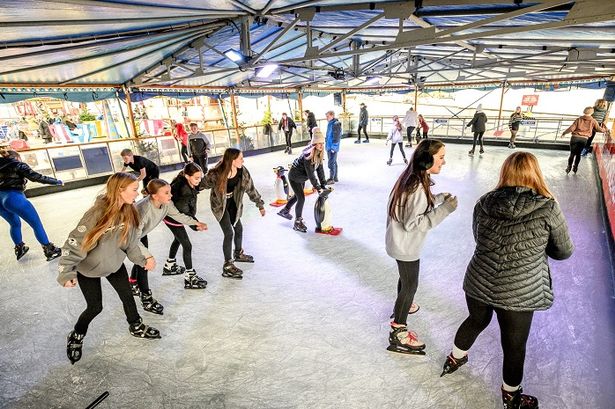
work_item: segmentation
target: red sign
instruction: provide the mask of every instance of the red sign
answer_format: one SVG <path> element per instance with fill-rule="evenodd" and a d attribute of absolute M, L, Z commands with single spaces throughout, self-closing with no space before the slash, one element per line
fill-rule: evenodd
<path fill-rule="evenodd" d="M 521 105 L 524 106 L 536 106 L 538 103 L 539 95 L 523 95 Z"/>

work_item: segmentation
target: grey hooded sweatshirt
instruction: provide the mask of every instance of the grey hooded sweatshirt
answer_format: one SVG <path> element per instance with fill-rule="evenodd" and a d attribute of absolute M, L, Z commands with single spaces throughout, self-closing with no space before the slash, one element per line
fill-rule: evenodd
<path fill-rule="evenodd" d="M 146 259 L 152 256 L 147 249 L 139 246 L 140 231 L 138 227 L 129 233 L 126 243 L 120 244 L 121 236 L 124 228 L 123 224 L 110 227 L 101 237 L 94 248 L 86 252 L 81 247 L 85 236 L 102 216 L 101 212 L 93 207 L 85 213 L 74 230 L 69 233 L 69 237 L 62 247 L 62 254 L 59 260 L 59 274 L 57 280 L 62 286 L 68 281 L 77 277 L 77 271 L 88 278 L 105 277 L 117 271 L 123 263 L 126 257 L 135 264 L 145 267 Z"/>

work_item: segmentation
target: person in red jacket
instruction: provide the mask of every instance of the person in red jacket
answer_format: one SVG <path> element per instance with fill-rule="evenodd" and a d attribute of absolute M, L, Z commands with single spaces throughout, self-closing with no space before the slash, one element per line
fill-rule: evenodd
<path fill-rule="evenodd" d="M 173 136 L 181 145 L 181 153 L 184 163 L 189 163 L 188 146 L 188 135 L 183 124 L 178 122 L 174 120 L 170 120 L 172 126 L 171 131 Z"/>
<path fill-rule="evenodd" d="M 417 120 L 418 122 L 416 138 L 418 144 L 419 143 L 421 138 L 421 127 L 423 131 L 422 138 L 423 139 L 428 139 L 428 135 L 429 127 L 427 123 L 421 114 L 419 114 Z"/>

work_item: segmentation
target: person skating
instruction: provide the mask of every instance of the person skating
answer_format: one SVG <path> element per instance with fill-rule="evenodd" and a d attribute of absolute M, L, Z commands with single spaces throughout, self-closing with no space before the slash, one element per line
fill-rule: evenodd
<path fill-rule="evenodd" d="M 394 319 L 391 323 L 388 350 L 394 352 L 424 354 L 425 345 L 414 332 L 409 331 L 407 327 L 407 317 L 413 306 L 413 301 L 418 285 L 420 253 L 428 231 L 436 226 L 457 208 L 457 198 L 449 193 L 442 193 L 434 195 L 431 191 L 432 182 L 431 175 L 440 173 L 442 167 L 445 163 L 445 146 L 441 141 L 433 140 L 422 140 L 416 148 L 409 164 L 399 177 L 391 192 L 388 203 L 385 241 L 387 254 L 396 260 L 399 274 L 398 293 L 394 309 Z"/>
<path fill-rule="evenodd" d="M 570 154 L 568 160 L 568 165 L 565 171 L 567 174 L 572 170 L 576 175 L 581 157 L 582 150 L 586 147 L 588 140 L 596 131 L 608 133 L 607 129 L 599 124 L 592 116 L 593 112 L 593 107 L 587 107 L 583 110 L 584 115 L 576 119 L 571 126 L 566 129 L 562 134 L 562 137 L 569 133 L 572 133 L 570 143 Z"/>
<path fill-rule="evenodd" d="M 365 104 L 361 102 L 360 107 L 360 112 L 358 129 L 357 134 L 358 132 L 358 138 L 355 142 L 355 144 L 361 143 L 361 130 L 363 130 L 365 137 L 364 143 L 369 143 L 369 137 L 367 133 L 368 117 L 368 112 Z"/>
<path fill-rule="evenodd" d="M 408 142 L 405 147 L 412 147 L 412 136 L 414 131 L 417 126 L 418 122 L 418 116 L 416 111 L 411 106 L 406 113 L 404 118 L 402 122 L 406 129 L 407 136 Z"/>
<path fill-rule="evenodd" d="M 303 222 L 302 213 L 305 201 L 304 188 L 305 182 L 309 179 L 312 185 L 318 188 L 319 193 L 326 188 L 326 184 L 323 161 L 323 152 L 325 139 L 319 128 L 314 128 L 310 146 L 304 149 L 302 153 L 294 161 L 291 167 L 288 175 L 288 179 L 294 194 L 284 207 L 277 213 L 282 217 L 292 221 L 290 210 L 295 204 L 295 220 L 293 229 L 303 233 L 307 232 L 307 228 Z M 315 172 L 318 177 L 316 179 Z"/>
<path fill-rule="evenodd" d="M 308 110 L 304 110 L 304 117 L 306 121 L 306 124 L 308 131 L 310 139 L 312 138 L 312 130 L 318 126 L 317 123 L 314 113 Z"/>
<path fill-rule="evenodd" d="M 153 230 L 167 215 L 174 220 L 186 225 L 194 226 L 200 231 L 208 229 L 206 224 L 200 222 L 193 217 L 185 215 L 177 210 L 172 201 L 171 187 L 168 182 L 161 179 L 154 179 L 148 183 L 147 189 L 150 194 L 135 204 L 140 217 L 139 234 L 141 245 L 148 248 L 148 239 L 147 234 Z M 134 296 L 139 294 L 144 310 L 158 314 L 162 314 L 163 310 L 163 306 L 153 297 L 152 292 L 149 286 L 148 274 L 146 270 L 137 264 L 134 264 L 131 271 L 130 280 Z"/>
<path fill-rule="evenodd" d="M 477 140 L 480 145 L 479 153 L 482 154 L 484 153 L 483 140 L 483 136 L 486 129 L 487 116 L 482 110 L 482 104 L 479 104 L 476 109 L 476 111 L 472 119 L 465 127 L 472 127 L 473 137 L 473 142 L 472 149 L 468 153 L 470 155 L 474 155 Z"/>
<path fill-rule="evenodd" d="M 37 241 L 41 244 L 46 260 L 50 261 L 60 256 L 60 249 L 50 242 L 38 213 L 32 204 L 26 197 L 24 193 L 27 180 L 39 183 L 60 186 L 64 183 L 60 180 L 45 176 L 31 169 L 26 163 L 22 162 L 19 153 L 0 147 L 0 216 L 8 222 L 10 227 L 10 236 L 14 244 L 14 252 L 18 261 L 29 251 L 29 247 L 24 243 L 21 228 L 21 218 L 30 225 L 34 232 Z"/>
<path fill-rule="evenodd" d="M 243 271 L 235 266 L 233 262 L 254 262 L 253 256 L 246 254 L 242 246 L 243 232 L 243 227 L 240 219 L 243 212 L 243 195 L 247 194 L 249 198 L 258 208 L 261 216 L 265 216 L 264 202 L 254 185 L 252 178 L 247 168 L 243 166 L 244 161 L 242 152 L 234 148 L 227 148 L 221 160 L 207 174 L 202 185 L 207 189 L 211 189 L 210 198 L 211 209 L 224 234 L 223 251 L 225 260 L 222 271 L 222 277 L 234 279 L 242 279 Z M 233 242 L 235 252 L 231 253 Z"/>
<path fill-rule="evenodd" d="M 184 274 L 184 289 L 204 289 L 207 285 L 207 281 L 203 278 L 197 275 L 192 263 L 192 244 L 182 221 L 176 220 L 172 215 L 168 214 L 163 220 L 165 224 L 173 234 L 174 238 L 169 249 L 168 257 L 163 268 L 162 276 Z M 175 207 L 180 213 L 196 220 L 197 204 L 197 200 L 199 191 L 204 189 L 202 182 L 203 176 L 203 172 L 201 168 L 197 163 L 192 162 L 185 165 L 183 169 L 171 182 L 171 199 Z M 183 269 L 177 265 L 176 256 L 181 244 L 183 260 L 185 268 Z"/>
<path fill-rule="evenodd" d="M 329 173 L 329 179 L 327 180 L 327 184 L 333 184 L 339 181 L 338 178 L 338 166 L 337 162 L 341 139 L 342 129 L 341 123 L 335 117 L 335 113 L 329 110 L 326 114 L 326 118 L 328 122 L 325 143 L 325 148 L 327 152 Z"/>
<path fill-rule="evenodd" d="M 403 137 L 402 133 L 403 127 L 399 120 L 398 116 L 393 116 L 393 124 L 389 132 L 386 140 L 386 144 L 391 143 L 390 156 L 387 162 L 387 165 L 391 165 L 393 160 L 393 155 L 395 147 L 399 146 L 403 159 L 406 164 L 408 163 L 404 150 L 403 145 Z"/>
<path fill-rule="evenodd" d="M 174 138 L 180 143 L 181 147 L 180 152 L 184 163 L 189 163 L 188 142 L 188 134 L 186 131 L 183 123 L 180 123 L 175 120 L 171 120 L 171 131 Z"/>
<path fill-rule="evenodd" d="M 417 139 L 417 143 L 419 143 L 421 139 L 428 139 L 428 135 L 429 127 L 427 123 L 421 114 L 418 114 L 417 119 L 417 133 L 416 135 Z M 422 137 L 421 134 L 421 128 L 422 130 Z"/>
<path fill-rule="evenodd" d="M 129 168 L 139 173 L 138 178 L 139 181 L 143 181 L 143 188 L 142 192 L 145 196 L 147 193 L 147 184 L 153 179 L 159 178 L 159 168 L 154 162 L 142 156 L 136 155 L 129 149 L 123 149 L 120 154 L 123 160 L 123 165 L 122 172 L 125 172 Z"/>
<path fill-rule="evenodd" d="M 469 316 L 461 325 L 456 334 L 452 351 L 446 359 L 441 376 L 454 372 L 468 361 L 468 352 L 478 336 L 490 323 L 493 313 L 497 314 L 503 352 L 503 369 L 502 398 L 505 409 L 538 409 L 538 402 L 535 397 L 522 394 L 521 386 L 526 347 L 534 311 L 549 309 L 553 302 L 552 278 L 547 259 L 563 260 L 571 256 L 573 248 L 566 221 L 558 204 L 545 182 L 536 157 L 528 152 L 516 152 L 509 156 L 502 165 L 499 181 L 495 189 L 480 198 L 474 208 L 473 229 L 476 248 L 467 268 L 463 285 Z"/>
<path fill-rule="evenodd" d="M 292 138 L 293 130 L 297 128 L 295 123 L 292 118 L 288 117 L 286 113 L 283 113 L 278 126 L 278 130 L 284 132 L 285 138 L 286 147 L 284 153 L 292 154 Z"/>
<path fill-rule="evenodd" d="M 193 122 L 189 124 L 190 129 L 190 133 L 188 136 L 188 140 L 189 156 L 196 164 L 200 166 L 203 172 L 207 172 L 208 166 L 208 156 L 212 147 L 212 143 L 208 137 L 208 136 L 199 131 L 197 124 Z"/>
<path fill-rule="evenodd" d="M 508 148 L 515 149 L 516 147 L 515 142 L 516 136 L 518 132 L 520 124 L 523 119 L 523 115 L 520 106 L 517 106 L 515 110 L 511 115 L 509 120 L 509 124 L 508 124 L 511 135 L 509 143 Z"/>
<path fill-rule="evenodd" d="M 139 181 L 133 174 L 123 173 L 116 173 L 107 180 L 105 192 L 97 198 L 94 204 L 84 215 L 69 236 L 62 249 L 62 255 L 59 261 L 59 274 L 57 280 L 63 287 L 74 287 L 78 284 L 88 305 L 67 337 L 67 355 L 72 364 L 81 359 L 83 341 L 90 323 L 103 309 L 102 299 L 101 278 L 105 277 L 120 297 L 128 321 L 130 335 L 142 338 L 160 338 L 160 333 L 157 329 L 145 325 L 139 315 L 129 286 L 127 272 L 123 263 L 126 258 L 150 271 L 155 268 L 155 260 L 148 251 L 144 253 L 138 243 L 139 216 L 133 200 L 138 196 Z"/>
<path fill-rule="evenodd" d="M 598 99 L 593 107 L 594 111 L 591 116 L 597 121 L 600 126 L 605 127 L 607 119 L 608 113 L 608 102 L 604 99 Z M 592 143 L 596 133 L 596 130 L 593 130 L 591 135 L 588 139 L 586 144 L 580 156 L 585 156 L 592 153 L 593 148 Z"/>

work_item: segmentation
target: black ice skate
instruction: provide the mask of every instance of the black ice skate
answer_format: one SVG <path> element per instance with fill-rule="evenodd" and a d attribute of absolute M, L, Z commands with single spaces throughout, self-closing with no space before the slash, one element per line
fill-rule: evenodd
<path fill-rule="evenodd" d="M 447 356 L 447 357 L 445 362 L 443 366 L 443 370 L 440 376 L 441 377 L 447 374 L 450 374 L 456 371 L 460 367 L 468 362 L 468 357 L 467 355 L 462 358 L 458 359 L 454 358 L 452 353 Z"/>
<path fill-rule="evenodd" d="M 392 158 L 391 158 L 387 160 L 387 165 L 389 165 L 389 167 L 392 163 Z"/>
<path fill-rule="evenodd" d="M 484 149 L 481 147 L 479 151 L 480 156 L 481 155 L 484 154 Z"/>
<path fill-rule="evenodd" d="M 24 244 L 23 242 L 15 246 L 14 251 L 15 251 L 16 259 L 19 260 L 29 251 L 29 247 Z"/>
<path fill-rule="evenodd" d="M 207 285 L 207 281 L 204 279 L 198 276 L 194 270 L 187 270 L 186 276 L 185 274 L 184 279 L 184 289 L 205 289 Z"/>
<path fill-rule="evenodd" d="M 129 282 L 133 296 L 138 297 L 141 295 L 138 285 L 137 280 L 129 278 Z"/>
<path fill-rule="evenodd" d="M 129 326 L 129 330 L 130 334 L 138 338 L 155 339 L 161 338 L 160 332 L 156 329 L 143 324 L 142 320 L 140 318 L 138 322 Z"/>
<path fill-rule="evenodd" d="M 242 250 L 234 252 L 234 260 L 235 262 L 239 262 L 254 263 L 254 259 L 253 256 L 245 254 L 243 250 L 242 248 Z"/>
<path fill-rule="evenodd" d="M 73 329 L 68 335 L 67 340 L 67 354 L 68 358 L 72 364 L 80 360 L 82 356 L 82 352 L 83 340 L 85 335 L 76 333 Z"/>
<path fill-rule="evenodd" d="M 164 307 L 153 298 L 151 290 L 141 292 L 140 296 L 143 308 L 146 311 L 154 313 L 154 314 L 163 315 L 163 311 Z"/>
<path fill-rule="evenodd" d="M 305 233 L 307 232 L 307 228 L 303 222 L 303 219 L 301 218 L 297 218 L 295 221 L 293 228 L 293 230 L 294 230 Z"/>
<path fill-rule="evenodd" d="M 167 259 L 167 261 L 164 266 L 162 274 L 163 276 L 184 274 L 185 272 L 185 268 L 181 266 L 177 265 L 177 264 L 174 259 Z"/>
<path fill-rule="evenodd" d="M 387 348 L 388 351 L 407 354 L 425 355 L 425 344 L 419 341 L 416 334 L 408 331 L 406 325 L 395 327 L 391 327 L 392 329 L 389 336 L 389 340 L 390 344 Z"/>
<path fill-rule="evenodd" d="M 506 409 L 539 409 L 538 402 L 536 397 L 529 395 L 522 394 L 523 391 L 521 387 L 517 391 L 513 392 L 508 392 L 503 389 L 501 390 L 502 394 L 503 408 Z"/>
<path fill-rule="evenodd" d="M 288 220 L 292 220 L 292 216 L 287 208 L 283 208 L 278 212 L 277 213 L 278 215 Z"/>
<path fill-rule="evenodd" d="M 468 154 L 468 155 L 473 156 L 475 151 L 473 150 L 475 149 L 473 149 L 469 151 Z"/>
<path fill-rule="evenodd" d="M 42 246 L 44 253 L 48 262 L 54 259 L 59 257 L 61 254 L 61 249 L 57 247 L 52 243 L 50 242 L 49 244 L 45 245 Z"/>
<path fill-rule="evenodd" d="M 243 278 L 243 271 L 235 266 L 232 261 L 226 261 L 223 267 L 222 277 L 240 280 Z"/>

